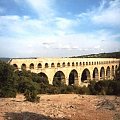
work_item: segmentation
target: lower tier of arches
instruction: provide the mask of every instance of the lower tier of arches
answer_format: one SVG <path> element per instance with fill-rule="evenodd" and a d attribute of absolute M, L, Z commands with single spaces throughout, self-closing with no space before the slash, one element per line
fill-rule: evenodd
<path fill-rule="evenodd" d="M 65 70 L 59 69 L 61 70 L 56 70 L 53 74 L 46 71 L 42 72 L 40 72 L 38 73 L 42 79 L 46 79 L 48 80 L 50 84 L 57 85 L 63 84 L 72 85 L 79 85 L 83 83 L 88 83 L 92 80 L 96 80 L 97 81 L 102 80 L 106 80 L 113 79 L 115 74 L 115 70 L 117 70 L 117 67 L 115 66 L 108 66 L 104 67 L 102 66 L 98 68 L 97 67 L 91 68 L 93 69 L 87 68 L 85 68 L 81 70 L 77 69 Z"/>

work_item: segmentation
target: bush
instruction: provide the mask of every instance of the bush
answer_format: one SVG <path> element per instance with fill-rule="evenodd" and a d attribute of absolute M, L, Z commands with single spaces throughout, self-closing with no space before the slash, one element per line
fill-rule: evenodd
<path fill-rule="evenodd" d="M 40 101 L 40 97 L 37 96 L 37 90 L 32 90 L 26 89 L 25 93 L 24 94 L 26 101 L 35 102 L 39 102 Z"/>
<path fill-rule="evenodd" d="M 11 87 L 5 86 L 7 87 L 2 88 L 0 91 L 0 97 L 9 98 L 9 97 L 12 98 L 10 97 L 15 98 L 16 97 L 17 91 L 17 90 Z"/>
<path fill-rule="evenodd" d="M 49 85 L 47 89 L 46 90 L 48 94 L 60 94 L 61 93 L 60 88 L 52 85 Z"/>
<path fill-rule="evenodd" d="M 97 94 L 97 90 L 96 92 L 94 85 L 95 87 L 96 81 L 94 80 L 89 82 L 91 83 L 88 85 L 88 87 L 90 91 L 91 96 L 92 95 L 96 95 Z"/>

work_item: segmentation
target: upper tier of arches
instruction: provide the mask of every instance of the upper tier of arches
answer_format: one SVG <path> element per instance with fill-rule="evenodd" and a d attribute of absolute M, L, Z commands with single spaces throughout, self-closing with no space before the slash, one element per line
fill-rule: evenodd
<path fill-rule="evenodd" d="M 96 65 L 101 65 L 108 64 L 117 63 L 120 61 L 96 61 L 92 62 L 60 62 L 56 63 L 52 62 L 53 63 L 46 63 L 48 62 L 44 63 L 42 63 L 38 62 L 40 63 L 34 63 L 32 61 L 29 65 L 24 63 L 20 64 L 22 65 L 18 67 L 18 64 L 16 63 L 13 64 L 14 68 L 17 69 L 37 69 L 48 68 L 52 68 L 67 67 L 76 67 L 81 66 Z"/>

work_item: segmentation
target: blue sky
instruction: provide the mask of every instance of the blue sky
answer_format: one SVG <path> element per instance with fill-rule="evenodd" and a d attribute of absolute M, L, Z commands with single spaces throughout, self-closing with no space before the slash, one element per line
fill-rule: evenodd
<path fill-rule="evenodd" d="M 63 57 L 81 55 L 86 54 L 106 52 L 120 51 L 120 0 L 0 0 L 0 57 Z"/>

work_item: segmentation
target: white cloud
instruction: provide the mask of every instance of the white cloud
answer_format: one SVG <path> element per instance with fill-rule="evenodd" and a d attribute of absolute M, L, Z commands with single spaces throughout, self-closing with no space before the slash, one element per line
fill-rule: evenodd
<path fill-rule="evenodd" d="M 29 57 L 33 56 L 42 57 L 42 56 L 47 57 L 53 56 L 54 57 L 72 56 L 77 55 L 95 53 L 104 52 L 108 52 L 115 51 L 116 49 L 118 50 L 120 45 L 119 41 L 112 40 L 117 38 L 117 34 L 115 37 L 110 34 L 110 33 L 103 34 L 101 33 L 103 32 L 99 31 L 95 33 L 91 33 L 75 34 L 70 35 L 54 36 L 39 37 L 41 36 L 24 36 L 20 38 L 14 38 L 14 37 L 10 39 L 11 38 L 6 39 L 6 41 L 3 40 L 5 39 L 4 37 L 0 37 L 0 42 L 1 46 L 7 45 L 3 48 L 0 49 L 4 49 L 4 52 L 6 51 L 5 55 L 6 54 L 9 53 L 10 50 L 13 54 L 18 56 L 19 54 L 19 57 Z M 13 52 L 11 51 L 15 51 L 15 53 Z M 5 49 L 6 48 L 8 48 L 10 49 Z M 103 40 L 104 37 L 104 42 Z M 24 55 L 23 53 L 24 50 Z M 119 38 L 119 35 L 118 36 Z"/>
<path fill-rule="evenodd" d="M 117 26 L 119 25 L 120 27 L 120 21 L 119 23 L 120 19 L 120 0 L 115 0 L 111 1 L 113 0 L 107 1 L 108 0 L 103 0 L 100 4 L 100 6 L 93 9 L 87 11 L 87 12 L 79 14 L 78 16 L 80 19 L 87 20 L 85 19 L 89 20 L 93 21 L 92 22 L 96 24 L 105 25 Z"/>
<path fill-rule="evenodd" d="M 103 7 L 103 9 L 102 9 L 97 13 L 93 15 L 92 20 L 96 23 L 114 25 L 120 25 L 120 0 L 113 0 L 115 1 L 111 1 L 107 4 L 109 5 L 107 8 Z M 106 5 L 105 3 L 104 6 Z"/>
<path fill-rule="evenodd" d="M 56 20 L 56 24 L 59 29 L 68 29 L 76 25 L 77 23 L 77 21 L 75 20 L 64 18 L 57 17 Z"/>
<path fill-rule="evenodd" d="M 36 1 L 32 0 L 25 0 L 37 13 L 40 17 L 45 18 L 51 16 L 49 17 L 53 16 L 55 11 L 53 9 L 54 0 L 34 0 Z"/>

